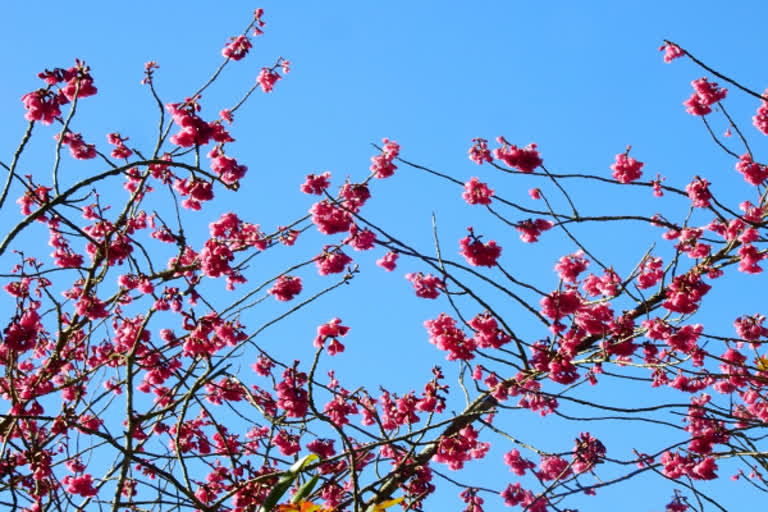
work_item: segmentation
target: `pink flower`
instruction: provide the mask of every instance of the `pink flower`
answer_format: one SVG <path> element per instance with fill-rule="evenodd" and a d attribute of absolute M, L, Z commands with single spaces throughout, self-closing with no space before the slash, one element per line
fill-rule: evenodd
<path fill-rule="evenodd" d="M 761 253 L 755 246 L 750 243 L 745 243 L 739 248 L 738 253 L 740 261 L 737 269 L 741 272 L 753 274 L 761 273 L 763 269 L 759 265 L 760 261 L 766 258 L 766 254 Z"/>
<path fill-rule="evenodd" d="M 268 293 L 274 296 L 277 301 L 289 301 L 291 300 L 302 291 L 302 282 L 300 277 L 284 275 L 279 277 L 273 286 L 269 289 Z"/>
<path fill-rule="evenodd" d="M 376 178 L 382 179 L 392 176 L 397 167 L 393 162 L 399 156 L 400 147 L 398 143 L 385 138 L 382 141 L 384 145 L 379 155 L 376 155 L 371 158 L 372 164 L 370 170 Z"/>
<path fill-rule="evenodd" d="M 399 255 L 396 252 L 390 251 L 381 258 L 376 261 L 376 264 L 381 267 L 388 271 L 393 271 L 396 267 L 396 261 Z"/>
<path fill-rule="evenodd" d="M 423 298 L 434 299 L 438 297 L 440 289 L 445 289 L 445 285 L 442 280 L 431 274 L 424 275 L 420 272 L 415 274 L 413 273 L 406 274 L 405 278 L 409 280 L 413 285 L 416 295 Z"/>
<path fill-rule="evenodd" d="M 465 462 L 475 459 L 480 459 L 484 457 L 491 445 L 486 442 L 477 442 L 478 434 L 471 425 L 469 425 L 450 437 L 442 437 L 433 458 L 434 461 L 448 464 L 449 468 L 453 470 L 458 470 L 463 468 Z"/>
<path fill-rule="evenodd" d="M 476 315 L 473 319 L 469 321 L 469 326 L 476 331 L 474 337 L 476 345 L 480 348 L 499 348 L 510 341 L 511 337 L 507 333 L 500 329 L 496 320 L 490 313 L 486 312 L 485 313 Z"/>
<path fill-rule="evenodd" d="M 744 177 L 745 181 L 753 185 L 758 186 L 762 184 L 768 177 L 768 168 L 753 161 L 750 155 L 747 153 L 741 156 L 735 167 Z"/>
<path fill-rule="evenodd" d="M 316 454 L 323 459 L 327 459 L 331 457 L 337 453 L 334 447 L 334 440 L 330 439 L 322 439 L 318 438 L 306 444 L 306 448 L 311 452 Z"/>
<path fill-rule="evenodd" d="M 62 143 L 68 146 L 71 154 L 76 159 L 83 160 L 95 158 L 97 155 L 94 144 L 87 144 L 84 142 L 80 133 L 67 132 L 62 135 Z M 55 137 L 58 138 L 58 133 Z"/>
<path fill-rule="evenodd" d="M 572 471 L 567 461 L 557 456 L 544 456 L 540 462 L 540 469 L 537 473 L 537 475 L 542 481 L 557 480 L 563 480 L 572 473 Z"/>
<path fill-rule="evenodd" d="M 298 361 L 294 364 L 294 368 L 289 368 L 284 371 L 282 375 L 283 380 L 277 384 L 275 390 L 278 398 L 277 402 L 277 406 L 283 409 L 288 417 L 299 418 L 306 416 L 309 407 L 308 400 L 308 393 L 303 387 L 307 382 L 307 376 L 304 372 L 299 372 L 296 368 Z"/>
<path fill-rule="evenodd" d="M 537 220 L 528 219 L 518 223 L 515 227 L 516 230 L 520 232 L 520 236 L 521 240 L 527 243 L 533 243 L 538 241 L 538 238 L 542 232 L 551 229 L 554 225 L 552 222 L 545 219 L 535 219 Z"/>
<path fill-rule="evenodd" d="M 366 184 L 352 184 L 346 181 L 339 191 L 339 197 L 344 199 L 343 204 L 345 208 L 353 212 L 357 213 L 371 196 L 370 192 Z"/>
<path fill-rule="evenodd" d="M 582 304 L 582 299 L 578 292 L 573 289 L 562 291 L 555 291 L 544 297 L 540 301 L 542 308 L 542 314 L 556 321 L 579 310 Z"/>
<path fill-rule="evenodd" d="M 560 279 L 567 283 L 574 283 L 578 280 L 578 275 L 586 270 L 590 262 L 584 257 L 584 252 L 580 250 L 575 253 L 568 255 L 562 256 L 554 268 L 558 272 Z"/>
<path fill-rule="evenodd" d="M 494 194 L 494 191 L 488 187 L 487 183 L 481 183 L 477 177 L 472 177 L 464 186 L 464 191 L 462 196 L 467 203 L 471 205 L 479 204 L 488 205 L 491 203 L 491 199 Z"/>
<path fill-rule="evenodd" d="M 692 81 L 692 85 L 695 91 L 691 97 L 683 103 L 686 107 L 686 111 L 692 115 L 701 116 L 705 115 L 711 112 L 711 105 L 720 101 L 726 97 L 727 91 L 725 88 L 718 88 L 718 84 L 714 82 L 710 83 L 705 77 Z"/>
<path fill-rule="evenodd" d="M 257 374 L 265 377 L 270 376 L 272 368 L 274 368 L 275 364 L 271 359 L 267 357 L 263 354 L 260 354 L 256 362 L 251 365 L 251 367 Z"/>
<path fill-rule="evenodd" d="M 691 199 L 693 207 L 705 208 L 709 208 L 712 196 L 708 189 L 708 182 L 706 179 L 696 176 L 693 181 L 686 186 L 686 190 L 690 199 Z"/>
<path fill-rule="evenodd" d="M 492 159 L 490 151 L 487 145 L 487 140 L 480 138 L 472 138 L 473 146 L 469 150 L 469 159 L 481 166 L 485 162 L 491 163 Z"/>
<path fill-rule="evenodd" d="M 755 315 L 738 317 L 734 322 L 734 326 L 739 337 L 745 340 L 753 342 L 757 341 L 762 337 L 768 336 L 768 329 L 762 325 L 766 318 L 764 315 L 756 314 Z"/>
<path fill-rule="evenodd" d="M 699 273 L 692 271 L 687 273 L 676 276 L 667 288 L 666 294 L 667 300 L 661 305 L 665 308 L 676 313 L 687 314 L 695 312 L 698 308 L 699 304 L 703 297 L 712 287 L 703 282 Z"/>
<path fill-rule="evenodd" d="M 476 345 L 474 338 L 468 338 L 461 329 L 456 326 L 456 321 L 451 317 L 443 313 L 439 317 L 433 320 L 428 320 L 423 323 L 429 334 L 429 341 L 441 350 L 448 351 L 447 360 L 469 360 L 473 358 Z"/>
<path fill-rule="evenodd" d="M 268 68 L 262 68 L 257 78 L 257 83 L 262 87 L 263 92 L 268 93 L 272 91 L 276 82 L 282 78 L 280 74 Z"/>
<path fill-rule="evenodd" d="M 613 177 L 621 183 L 626 184 L 639 179 L 642 175 L 641 170 L 645 163 L 637 161 L 633 158 L 628 156 L 629 149 L 628 147 L 627 152 L 615 155 L 616 162 L 610 167 L 613 171 Z"/>
<path fill-rule="evenodd" d="M 472 228 L 469 228 L 469 236 L 460 240 L 460 252 L 471 265 L 476 266 L 481 266 L 492 267 L 497 264 L 497 260 L 500 256 L 502 248 L 496 245 L 496 241 L 492 240 L 484 244 L 474 234 Z"/>
<path fill-rule="evenodd" d="M 307 175 L 305 181 L 300 188 L 303 193 L 308 194 L 321 195 L 330 185 L 330 181 L 331 173 L 327 171 L 319 175 L 311 174 Z"/>
<path fill-rule="evenodd" d="M 292 456 L 299 452 L 301 448 L 299 441 L 299 436 L 290 433 L 286 430 L 282 429 L 277 433 L 272 440 L 272 444 L 278 447 L 281 454 L 288 456 Z"/>
<path fill-rule="evenodd" d="M 375 233 L 366 228 L 360 230 L 356 224 L 352 224 L 349 231 L 349 235 L 342 243 L 347 244 L 357 251 L 363 251 L 372 249 L 375 245 L 376 237 Z"/>
<path fill-rule="evenodd" d="M 768 98 L 768 88 L 763 95 L 764 99 L 753 118 L 753 125 L 764 134 L 768 136 L 768 101 L 764 98 Z"/>
<path fill-rule="evenodd" d="M 516 449 L 513 450 L 505 454 L 504 459 L 505 464 L 507 464 L 512 472 L 519 476 L 523 476 L 526 470 L 535 468 L 535 464 L 531 461 L 521 457 L 519 451 Z"/>
<path fill-rule="evenodd" d="M 313 205 L 308 212 L 312 214 L 312 221 L 317 227 L 320 232 L 328 235 L 346 231 L 348 231 L 352 223 L 352 218 L 350 214 L 342 209 L 334 205 L 327 200 L 323 200 Z"/>
<path fill-rule="evenodd" d="M 640 267 L 640 273 L 637 277 L 637 286 L 641 289 L 647 289 L 657 284 L 663 276 L 663 262 L 661 258 L 655 257 L 647 257 Z"/>
<path fill-rule="evenodd" d="M 537 150 L 537 145 L 533 143 L 523 149 L 510 144 L 501 136 L 496 139 L 502 146 L 494 150 L 493 154 L 494 158 L 503 161 L 507 166 L 517 168 L 520 172 L 527 173 L 531 173 L 539 166 L 543 163 Z"/>
<path fill-rule="evenodd" d="M 230 109 L 222 109 L 219 113 L 219 115 L 220 119 L 227 122 L 231 124 L 233 121 L 233 114 Z"/>
<path fill-rule="evenodd" d="M 218 175 L 222 182 L 228 185 L 232 185 L 238 183 L 241 178 L 243 178 L 247 171 L 247 166 L 243 165 L 239 165 L 235 159 L 224 154 L 220 149 L 216 148 L 207 155 L 211 158 L 211 169 Z"/>
<path fill-rule="evenodd" d="M 653 189 L 653 193 L 655 197 L 663 197 L 663 191 L 661 183 L 666 179 L 657 173 L 656 179 L 651 181 Z"/>
<path fill-rule="evenodd" d="M 196 98 L 188 98 L 182 103 L 172 103 L 166 104 L 166 109 L 170 113 L 175 124 L 180 127 L 180 131 L 170 137 L 170 142 L 182 147 L 202 146 L 207 144 L 212 136 L 212 129 L 210 125 L 200 118 L 197 114 L 200 108 Z"/>
<path fill-rule="evenodd" d="M 341 325 L 341 318 L 333 318 L 333 319 L 317 328 L 317 335 L 312 345 L 317 348 L 322 348 L 327 340 L 329 341 L 329 345 L 327 349 L 330 355 L 334 355 L 337 353 L 344 351 L 344 347 L 338 340 L 339 337 L 345 337 L 349 330 L 349 327 Z"/>
<path fill-rule="evenodd" d="M 60 109 L 61 99 L 58 95 L 46 89 L 37 89 L 39 90 L 24 95 L 21 99 L 26 110 L 25 118 L 30 121 L 40 121 L 46 125 L 50 125 L 61 113 Z"/>
<path fill-rule="evenodd" d="M 340 273 L 344 271 L 348 264 L 352 263 L 352 259 L 344 253 L 338 248 L 328 249 L 332 246 L 325 246 L 323 252 L 314 259 L 320 275 L 326 275 L 334 273 Z"/>
<path fill-rule="evenodd" d="M 111 155 L 113 158 L 126 159 L 132 155 L 132 151 L 124 145 L 124 141 L 129 139 L 127 138 L 123 138 L 117 133 L 111 133 L 107 135 L 108 143 L 117 146 L 112 150 Z"/>
<path fill-rule="evenodd" d="M 680 57 L 684 56 L 685 52 L 680 48 L 676 45 L 668 42 L 664 42 L 666 43 L 659 47 L 659 51 L 664 51 L 664 62 L 669 63 L 673 60 Z"/>
<path fill-rule="evenodd" d="M 595 465 L 601 463 L 606 453 L 606 449 L 602 442 L 592 436 L 587 432 L 582 432 L 576 440 L 576 444 L 573 451 L 573 462 L 571 467 L 575 473 L 579 474 L 593 469 Z"/>
<path fill-rule="evenodd" d="M 236 37 L 230 38 L 230 42 L 222 49 L 222 55 L 225 57 L 235 61 L 239 61 L 247 55 L 248 51 L 252 48 L 252 44 L 248 38 L 244 35 L 241 35 Z"/>
<path fill-rule="evenodd" d="M 98 494 L 98 490 L 92 486 L 94 482 L 92 476 L 86 473 L 80 476 L 73 477 L 69 475 L 64 476 L 62 480 L 62 484 L 66 485 L 66 491 L 72 494 L 76 494 L 83 497 L 90 497 Z"/>

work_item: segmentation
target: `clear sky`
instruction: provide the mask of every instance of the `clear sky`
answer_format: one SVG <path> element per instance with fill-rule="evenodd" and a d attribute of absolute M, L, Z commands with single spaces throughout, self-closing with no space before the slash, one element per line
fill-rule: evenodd
<path fill-rule="evenodd" d="M 36 74 L 45 68 L 68 67 L 76 56 L 90 64 L 100 95 L 83 104 L 76 130 L 105 150 L 105 134 L 117 130 L 138 146 L 150 144 L 156 130 L 156 107 L 140 82 L 145 61 L 157 60 L 156 87 L 165 102 L 181 101 L 201 85 L 221 61 L 220 48 L 247 25 L 254 7 L 264 7 L 267 26 L 247 59 L 232 64 L 218 86 L 201 99 L 206 119 L 232 103 L 251 85 L 260 68 L 282 56 L 292 61 L 292 71 L 269 95 L 257 94 L 236 116 L 231 153 L 250 168 L 242 190 L 215 207 L 212 217 L 227 208 L 270 229 L 303 215 L 313 202 L 297 189 L 306 174 L 330 170 L 337 186 L 347 176 L 359 181 L 366 175 L 374 144 L 386 136 L 400 142 L 403 157 L 464 180 L 478 175 L 509 200 L 537 208 L 526 192 L 531 186 L 552 187 L 543 181 L 513 179 L 469 162 L 466 155 L 472 138 L 504 136 L 514 144 L 537 143 L 547 168 L 554 172 L 584 171 L 609 176 L 614 156 L 632 144 L 632 155 L 646 163 L 646 177 L 661 173 L 674 186 L 683 187 L 697 174 L 708 177 L 735 206 L 747 189 L 730 160 L 714 146 L 699 120 L 685 113 L 682 103 L 691 93 L 690 82 L 707 74 L 685 60 L 666 65 L 657 49 L 665 38 L 673 40 L 713 67 L 758 91 L 768 86 L 765 65 L 767 4 L 763 2 L 576 2 L 436 2 L 234 2 L 4 2 L 0 22 L 0 119 L 0 158 L 8 161 L 26 127 L 20 96 L 40 86 Z M 383 385 L 402 394 L 426 381 L 431 365 L 443 363 L 453 384 L 456 371 L 428 341 L 421 323 L 448 309 L 447 303 L 416 299 L 401 274 L 424 269 L 415 261 L 406 261 L 391 275 L 372 265 L 380 252 L 358 256 L 363 271 L 352 285 L 269 332 L 270 347 L 285 360 L 308 357 L 315 326 L 337 315 L 351 328 L 347 352 L 332 363 L 346 387 Z M 433 250 L 431 213 L 436 215 L 442 244 L 458 258 L 454 248 L 470 224 L 500 242 L 506 268 L 550 290 L 558 285 L 552 266 L 558 256 L 577 249 L 560 235 L 538 246 L 523 245 L 514 231 L 463 203 L 458 188 L 402 166 L 393 179 L 375 184 L 368 218 L 427 253 Z M 676 485 L 648 478 L 572 503 L 584 510 L 609 510 L 619 502 L 625 512 L 662 510 Z M 626 274 L 658 235 L 626 223 L 607 232 L 580 232 L 602 258 Z M 653 214 L 667 208 L 681 216 L 686 204 L 658 206 L 649 192 L 617 198 L 612 189 L 573 184 L 574 197 L 587 211 Z M 527 413 L 517 413 L 520 435 L 539 433 L 554 440 L 549 450 L 570 450 L 573 438 L 587 426 L 544 421 Z M 481 477 L 498 490 L 514 479 L 498 458 L 509 449 L 497 438 L 493 463 L 474 463 L 465 480 Z M 765 142 L 749 123 L 758 102 L 730 91 L 729 110 L 749 133 L 758 156 Z M 732 510 L 744 509 L 751 498 L 740 494 L 748 485 L 731 483 L 727 481 L 712 488 Z M 713 331 L 731 336 L 730 321 L 743 312 L 724 297 L 710 317 L 722 321 Z M 446 483 L 425 510 L 459 509 L 458 490 Z M 50 165 L 52 147 L 47 141 L 24 163 L 30 173 Z M 597 399 L 630 403 L 643 397 L 598 390 Z M 600 426 L 606 438 L 622 440 L 623 424 Z M 742 291 L 739 275 L 731 291 L 756 300 L 763 295 Z M 502 501 L 488 496 L 486 510 L 503 510 Z M 73 179 L 87 171 L 68 160 Z M 539 337 L 547 335 L 523 324 L 520 332 Z M 766 283 L 761 275 L 749 281 L 752 291 Z M 1 219 L 16 219 L 16 210 L 0 214 Z M 314 234 L 308 256 L 322 241 Z M 43 139 L 53 131 L 35 131 Z"/>

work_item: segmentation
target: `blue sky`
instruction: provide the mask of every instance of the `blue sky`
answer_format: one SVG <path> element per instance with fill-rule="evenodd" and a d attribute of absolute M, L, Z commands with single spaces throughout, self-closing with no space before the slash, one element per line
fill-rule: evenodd
<path fill-rule="evenodd" d="M 768 7 L 759 1 L 726 6 L 719 2 L 334 2 L 264 2 L 266 31 L 245 60 L 230 64 L 220 83 L 202 98 L 206 119 L 232 103 L 251 85 L 259 69 L 282 56 L 292 61 L 292 72 L 268 95 L 258 94 L 236 115 L 231 152 L 250 169 L 239 194 L 225 194 L 200 225 L 197 237 L 226 208 L 269 229 L 303 215 L 313 202 L 297 190 L 306 173 L 330 170 L 337 186 L 347 176 L 359 181 L 366 175 L 373 144 L 388 136 L 402 144 L 401 156 L 464 180 L 477 175 L 507 199 L 538 208 L 525 191 L 535 185 L 556 196 L 548 182 L 500 175 L 465 158 L 472 138 L 502 135 L 515 144 L 537 143 L 547 168 L 554 172 L 587 172 L 609 176 L 614 156 L 631 143 L 633 156 L 646 163 L 645 176 L 665 175 L 670 185 L 682 187 L 696 174 L 705 175 L 734 206 L 750 191 L 727 158 L 712 143 L 699 120 L 685 113 L 682 103 L 691 93 L 690 81 L 707 74 L 683 59 L 666 65 L 656 48 L 668 37 L 714 67 L 757 91 L 768 85 L 761 71 L 768 39 L 764 26 Z M 157 89 L 165 102 L 180 101 L 198 87 L 221 61 L 221 47 L 248 23 L 253 6 L 237 1 L 215 8 L 211 2 L 136 2 L 118 5 L 105 2 L 47 3 L 30 8 L 30 3 L 6 2 L 0 22 L 0 55 L 5 71 L 0 81 L 0 154 L 8 161 L 26 126 L 20 96 L 40 86 L 36 74 L 44 68 L 68 67 L 76 56 L 90 64 L 100 95 L 83 102 L 76 129 L 104 149 L 106 132 L 119 131 L 139 147 L 152 142 L 157 114 L 147 90 L 139 84 L 145 61 L 158 60 Z M 315 326 L 337 315 L 351 328 L 347 352 L 332 363 L 346 387 L 385 385 L 400 394 L 427 381 L 430 366 L 443 363 L 454 384 L 456 371 L 428 341 L 421 323 L 449 308 L 445 302 L 416 299 L 401 274 L 424 269 L 416 262 L 405 260 L 392 276 L 372 264 L 382 251 L 358 256 L 363 271 L 351 285 L 266 333 L 265 343 L 285 360 L 307 356 Z M 431 215 L 436 214 L 442 245 L 457 258 L 455 247 L 469 225 L 503 245 L 505 267 L 547 289 L 558 286 L 551 267 L 558 256 L 577 249 L 559 234 L 533 247 L 520 243 L 516 233 L 460 199 L 461 190 L 401 165 L 395 177 L 376 184 L 367 217 L 427 253 L 433 250 Z M 626 274 L 652 242 L 662 243 L 656 231 L 625 224 L 598 231 L 582 226 L 576 230 L 602 258 Z M 619 195 L 613 189 L 573 182 L 569 189 L 585 211 L 684 215 L 687 205 L 670 201 L 655 203 L 649 191 Z M 645 478 L 572 503 L 583 510 L 608 509 L 622 493 L 634 499 L 621 503 L 625 511 L 661 510 L 675 485 Z M 522 411 L 516 432 L 553 440 L 547 450 L 570 450 L 573 438 L 586 426 L 546 421 Z M 729 336 L 730 322 L 754 296 L 742 290 L 765 279 L 736 277 L 708 315 L 720 323 L 712 331 Z M 749 123 L 757 101 L 731 92 L 726 105 L 749 135 L 758 156 L 764 141 Z M 507 448 L 501 441 L 493 462 L 475 463 L 465 479 L 492 479 L 496 489 L 513 480 L 498 458 Z M 50 167 L 52 147 L 42 126 L 24 167 L 31 172 Z M 745 485 L 726 482 L 713 488 L 730 507 L 743 508 Z M 446 485 L 426 509 L 458 508 L 457 490 Z M 643 399 L 636 390 L 599 391 L 597 398 L 617 402 Z M 510 306 L 510 318 L 521 318 L 520 332 L 535 339 L 546 335 Z M 604 437 L 620 442 L 625 435 L 623 424 L 601 426 Z M 71 181 L 91 171 L 89 167 L 66 162 Z M 316 252 L 322 240 L 314 232 L 305 248 L 307 258 Z M 266 257 L 265 267 L 278 268 L 282 256 Z M 488 496 L 488 510 L 503 509 L 501 502 Z M 499 307 L 506 308 L 505 299 L 485 289 Z M 722 134 L 726 125 L 715 122 L 715 131 Z M 17 212 L 5 212 L 2 219 L 13 219 Z M 745 301 L 728 301 L 734 292 Z"/>

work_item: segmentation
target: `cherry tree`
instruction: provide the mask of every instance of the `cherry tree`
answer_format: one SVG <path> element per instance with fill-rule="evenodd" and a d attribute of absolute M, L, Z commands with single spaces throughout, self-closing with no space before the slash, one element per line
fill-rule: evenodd
<path fill-rule="evenodd" d="M 13 510 L 198 510 L 202 511 L 427 510 L 436 488 L 454 487 L 467 512 L 506 507 L 534 512 L 570 510 L 634 480 L 673 482 L 674 493 L 649 497 L 651 506 L 673 511 L 724 509 L 710 481 L 734 479 L 724 485 L 767 491 L 763 425 L 768 419 L 763 387 L 768 381 L 768 357 L 761 347 L 768 334 L 760 304 L 747 304 L 725 329 L 699 311 L 735 278 L 760 276 L 765 257 L 766 169 L 749 143 L 768 132 L 768 98 L 713 69 L 674 42 L 663 44 L 663 60 L 688 59 L 708 76 L 695 79 L 683 109 L 703 122 L 705 135 L 734 161 L 733 179 L 746 182 L 735 202 L 704 175 L 682 181 L 648 173 L 643 156 L 626 146 L 598 172 L 561 173 L 549 169 L 537 144 L 489 135 L 471 140 L 463 177 L 410 161 L 397 141 L 383 138 L 373 149 L 368 171 L 340 181 L 334 172 L 310 173 L 291 192 L 312 205 L 273 227 L 228 210 L 220 196 L 239 191 L 251 177 L 247 164 L 231 153 L 242 106 L 257 93 L 269 95 L 289 73 L 291 62 L 279 56 L 258 71 L 256 82 L 224 105 L 207 105 L 206 97 L 249 52 L 266 27 L 260 8 L 244 30 L 221 48 L 222 61 L 209 78 L 185 98 L 161 99 L 155 84 L 163 77 L 157 62 L 146 63 L 142 84 L 156 104 L 156 138 L 150 147 L 134 147 L 130 134 L 106 132 L 106 143 L 78 123 L 79 106 L 99 101 L 98 76 L 84 61 L 40 72 L 40 87 L 21 96 L 27 128 L 12 156 L 0 162 L 5 171 L 0 207 L 20 209 L 0 241 L 5 295 L 10 299 L 1 342 L 0 503 Z M 434 366 L 415 388 L 396 376 L 372 390 L 333 371 L 360 327 L 344 322 L 344 301 L 295 348 L 293 361 L 281 358 L 265 336 L 274 325 L 289 322 L 367 272 L 390 272 L 406 300 L 437 301 L 444 312 L 423 321 L 423 342 L 434 345 Z M 443 240 L 439 216 L 433 217 L 432 252 L 421 250 L 365 209 L 379 188 L 409 185 L 396 179 L 406 169 L 455 188 L 455 200 L 493 219 L 493 231 L 472 225 L 456 240 Z M 508 254 L 559 236 L 572 249 L 547 264 L 555 273 L 541 277 L 508 263 Z M 600 257 L 600 240 L 632 223 L 648 248 L 613 262 Z M 642 203 L 643 214 L 608 213 L 576 191 L 584 183 Z M 49 141 L 55 156 L 50 172 L 28 171 L 25 162 L 33 136 Z M 727 108 L 728 90 L 755 98 L 753 128 L 730 115 Z M 604 439 L 601 422 L 622 422 L 656 431 L 655 436 Z M 512 180 L 536 180 L 527 204 L 512 199 Z M 521 424 L 533 420 L 553 425 L 545 437 L 524 439 Z M 488 183 L 471 174 L 474 165 L 491 166 L 503 180 Z M 505 475 L 503 486 L 493 487 L 469 468 Z M 605 401 L 613 390 L 630 391 L 619 406 Z M 376 252 L 378 267 L 355 261 L 365 251 Z M 406 260 L 420 270 L 400 271 Z"/>

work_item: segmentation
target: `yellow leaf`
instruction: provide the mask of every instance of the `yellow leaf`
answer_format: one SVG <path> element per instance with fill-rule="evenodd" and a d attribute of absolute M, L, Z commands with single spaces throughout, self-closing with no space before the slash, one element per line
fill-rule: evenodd
<path fill-rule="evenodd" d="M 768 356 L 764 356 L 756 358 L 755 363 L 756 367 L 761 371 L 766 372 L 768 372 Z"/>
<path fill-rule="evenodd" d="M 404 500 L 404 497 L 399 497 L 399 498 L 388 500 L 374 506 L 373 512 L 379 512 L 384 510 L 390 507 L 400 503 Z"/>
<path fill-rule="evenodd" d="M 292 504 L 293 503 L 278 505 L 277 512 L 314 512 L 321 509 L 322 506 L 303 500 L 298 503 Z"/>

